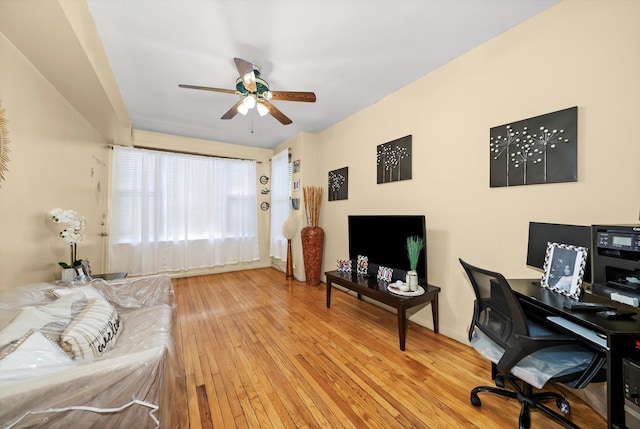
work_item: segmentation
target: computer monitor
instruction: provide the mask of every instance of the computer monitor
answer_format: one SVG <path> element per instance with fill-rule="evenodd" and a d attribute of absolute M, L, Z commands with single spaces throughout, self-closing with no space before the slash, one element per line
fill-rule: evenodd
<path fill-rule="evenodd" d="M 537 268 L 544 271 L 545 256 L 548 242 L 585 247 L 588 249 L 585 270 L 582 282 L 591 283 L 591 245 L 591 227 L 578 225 L 557 224 L 537 222 L 530 222 L 529 227 L 528 238 L 527 259 L 526 264 L 531 267 Z"/>

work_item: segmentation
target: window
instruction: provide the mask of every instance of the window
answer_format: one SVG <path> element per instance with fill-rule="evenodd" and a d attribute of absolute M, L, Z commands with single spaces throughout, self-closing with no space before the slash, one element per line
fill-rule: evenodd
<path fill-rule="evenodd" d="M 110 270 L 127 271 L 131 274 L 146 274 L 222 265 L 258 259 L 256 172 L 255 161 L 217 158 L 119 147 L 115 147 L 113 156 L 110 239 Z"/>

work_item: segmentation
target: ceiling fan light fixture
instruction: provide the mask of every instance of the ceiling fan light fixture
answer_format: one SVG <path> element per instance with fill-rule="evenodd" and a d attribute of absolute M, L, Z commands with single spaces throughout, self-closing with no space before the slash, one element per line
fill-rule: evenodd
<path fill-rule="evenodd" d="M 260 102 L 257 105 L 257 110 L 260 116 L 264 116 L 269 113 L 269 109 L 268 108 L 264 103 Z"/>
<path fill-rule="evenodd" d="M 255 96 L 251 95 L 248 95 L 244 100 L 242 104 L 248 109 L 251 109 L 255 107 L 256 105 L 256 100 Z"/>
<path fill-rule="evenodd" d="M 243 115 L 246 115 L 248 112 L 249 108 L 245 106 L 245 103 L 243 102 L 237 107 L 237 111 Z"/>

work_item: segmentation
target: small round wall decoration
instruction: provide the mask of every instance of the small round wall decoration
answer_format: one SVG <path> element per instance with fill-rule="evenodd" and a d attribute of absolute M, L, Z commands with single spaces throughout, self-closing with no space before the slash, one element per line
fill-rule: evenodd
<path fill-rule="evenodd" d="M 262 202 L 260 206 L 263 211 L 265 211 L 269 210 L 270 206 L 271 205 L 267 202 Z"/>
<path fill-rule="evenodd" d="M 260 183 L 263 184 L 263 185 L 268 183 L 269 179 L 270 178 L 265 175 L 262 175 L 259 179 Z"/>

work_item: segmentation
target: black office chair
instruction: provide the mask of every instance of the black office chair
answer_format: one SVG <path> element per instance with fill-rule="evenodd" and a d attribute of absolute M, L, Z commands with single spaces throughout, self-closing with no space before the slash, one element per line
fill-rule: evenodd
<path fill-rule="evenodd" d="M 501 274 L 472 266 L 459 259 L 472 285 L 476 296 L 473 318 L 469 331 L 469 340 L 475 349 L 492 361 L 492 371 L 497 387 L 481 386 L 472 389 L 470 399 L 473 406 L 480 406 L 481 402 L 478 393 L 487 392 L 519 400 L 520 404 L 519 429 L 530 428 L 530 409 L 538 409 L 569 428 L 580 428 L 563 415 L 546 406 L 541 402 L 553 400 L 563 413 L 569 414 L 570 410 L 566 397 L 556 392 L 533 392 L 533 387 L 540 389 L 547 383 L 559 382 L 574 388 L 582 388 L 592 381 L 602 381 L 606 375 L 604 371 L 605 355 L 602 350 L 588 350 L 573 337 L 552 332 L 541 325 L 527 319 L 519 301 L 506 280 Z M 505 389 L 505 379 L 513 390 Z"/>

